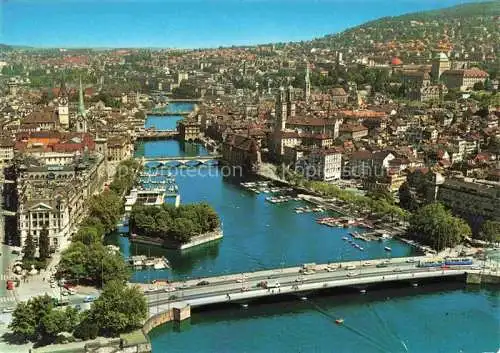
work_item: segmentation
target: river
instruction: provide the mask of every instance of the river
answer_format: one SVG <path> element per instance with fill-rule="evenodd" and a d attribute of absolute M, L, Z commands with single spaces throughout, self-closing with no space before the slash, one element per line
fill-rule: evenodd
<path fill-rule="evenodd" d="M 194 312 L 190 323 L 178 333 L 172 325 L 166 325 L 151 332 L 153 352 L 268 352 L 461 352 L 497 351 L 500 316 L 498 309 L 498 290 L 471 291 L 456 285 L 441 288 L 429 284 L 429 288 L 407 289 L 369 293 L 364 296 L 358 294 L 327 296 L 304 302 L 296 300 L 280 303 L 252 305 L 246 310 L 239 308 L 225 308 L 214 311 Z M 162 271 L 135 271 L 132 281 L 147 282 L 157 278 L 182 279 L 297 265 L 312 262 L 323 263 L 342 260 L 361 260 L 394 256 L 408 256 L 414 253 L 412 248 L 396 240 L 363 243 L 364 251 L 360 251 L 341 239 L 354 229 L 332 228 L 317 224 L 314 219 L 327 214 L 295 214 L 294 209 L 303 202 L 297 201 L 281 204 L 272 204 L 265 201 L 266 193 L 256 194 L 240 186 L 244 178 L 223 176 L 222 169 L 215 167 L 199 167 L 187 169 L 174 169 L 182 203 L 206 201 L 216 209 L 222 220 L 224 238 L 217 242 L 180 252 L 130 244 L 126 237 L 115 236 L 125 256 L 139 254 L 167 256 L 173 269 Z M 136 156 L 192 156 L 208 153 L 201 145 L 165 140 L 148 142 L 136 146 Z M 180 117 L 148 117 L 146 124 L 160 129 L 173 128 Z M 346 318 L 346 325 L 338 328 L 331 319 L 339 315 Z M 171 104 L 168 109 L 186 110 Z M 383 250 L 386 245 L 393 249 L 390 253 Z"/>

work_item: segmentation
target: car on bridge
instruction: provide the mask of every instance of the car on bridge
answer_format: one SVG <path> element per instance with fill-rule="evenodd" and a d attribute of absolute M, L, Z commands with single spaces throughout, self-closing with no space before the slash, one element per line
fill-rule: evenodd
<path fill-rule="evenodd" d="M 346 276 L 348 277 L 352 277 L 360 275 L 359 274 L 359 272 L 354 272 L 350 271 L 352 272 L 348 272 Z"/>
<path fill-rule="evenodd" d="M 202 286 L 209 285 L 210 283 L 210 282 L 206 280 L 203 280 L 199 282 L 198 281 L 197 286 Z"/>

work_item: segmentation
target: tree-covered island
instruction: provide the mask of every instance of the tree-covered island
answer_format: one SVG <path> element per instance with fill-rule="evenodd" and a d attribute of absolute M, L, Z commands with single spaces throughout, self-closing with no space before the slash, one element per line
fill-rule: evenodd
<path fill-rule="evenodd" d="M 206 203 L 197 203 L 195 204 L 182 205 L 177 208 L 169 204 L 164 204 L 160 207 L 139 205 L 135 206 L 132 210 L 130 217 L 130 231 L 141 236 L 169 242 L 187 243 L 194 237 L 219 230 L 220 220 L 216 212 L 211 206 Z"/>

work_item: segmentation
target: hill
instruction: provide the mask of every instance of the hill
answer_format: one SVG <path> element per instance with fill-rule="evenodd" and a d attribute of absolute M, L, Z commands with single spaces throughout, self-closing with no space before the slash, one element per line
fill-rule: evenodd
<path fill-rule="evenodd" d="M 372 57 L 383 56 L 398 56 L 412 62 L 425 61 L 436 50 L 447 52 L 468 53 L 468 58 L 479 61 L 494 60 L 499 49 L 500 28 L 499 24 L 500 16 L 500 1 L 472 3 L 437 10 L 406 14 L 399 16 L 382 18 L 369 22 L 334 35 L 330 35 L 311 41 L 309 46 L 319 48 L 326 48 L 343 51 L 348 48 L 357 55 L 364 54 Z"/>

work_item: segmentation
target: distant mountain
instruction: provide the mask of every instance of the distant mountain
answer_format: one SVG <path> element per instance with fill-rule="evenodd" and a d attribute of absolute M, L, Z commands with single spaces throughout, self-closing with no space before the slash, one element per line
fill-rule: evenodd
<path fill-rule="evenodd" d="M 311 47 L 326 48 L 341 50 L 350 49 L 356 53 L 365 53 L 371 56 L 393 54 L 407 56 L 427 54 L 435 50 L 468 52 L 477 54 L 478 52 L 490 57 L 500 50 L 500 44 L 498 40 L 500 36 L 500 1 L 491 1 L 487 2 L 470 3 L 443 9 L 406 14 L 398 16 L 381 18 L 333 35 L 328 35 L 310 42 Z"/>

